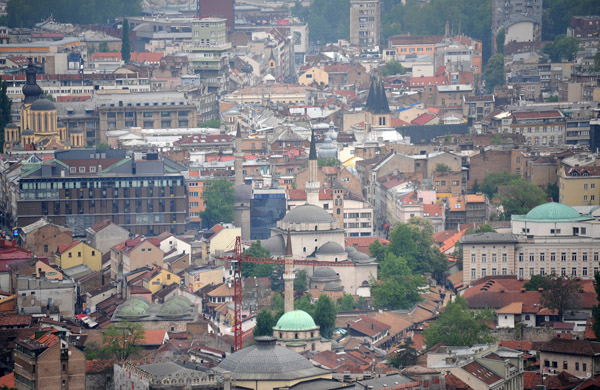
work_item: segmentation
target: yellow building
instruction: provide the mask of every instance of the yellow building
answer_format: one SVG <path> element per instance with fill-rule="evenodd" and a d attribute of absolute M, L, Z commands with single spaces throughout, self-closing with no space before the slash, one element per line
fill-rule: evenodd
<path fill-rule="evenodd" d="M 565 204 L 571 206 L 596 205 L 600 205 L 600 167 L 591 166 L 575 167 L 564 166 L 559 172 L 558 182 L 559 190 L 559 203 Z"/>
<path fill-rule="evenodd" d="M 56 264 L 62 269 L 66 269 L 80 265 L 85 265 L 92 271 L 100 271 L 102 268 L 102 255 L 100 251 L 84 243 L 77 240 L 67 245 L 59 246 L 56 255 Z"/>
<path fill-rule="evenodd" d="M 226 224 L 225 225 L 217 224 L 211 228 L 215 233 L 208 238 L 208 252 L 214 255 L 219 256 L 225 252 L 231 251 L 235 249 L 235 242 L 237 237 L 242 235 L 241 228 L 237 228 L 232 225 Z"/>
<path fill-rule="evenodd" d="M 143 287 L 150 291 L 153 294 L 159 291 L 165 287 L 174 284 L 180 285 L 181 281 L 181 278 L 175 274 L 163 268 L 157 267 L 148 277 L 148 278 L 143 280 Z"/>
<path fill-rule="evenodd" d="M 309 86 L 314 83 L 318 85 L 328 85 L 329 79 L 329 74 L 325 71 L 317 67 L 311 67 L 298 77 L 298 84 L 301 85 Z"/>

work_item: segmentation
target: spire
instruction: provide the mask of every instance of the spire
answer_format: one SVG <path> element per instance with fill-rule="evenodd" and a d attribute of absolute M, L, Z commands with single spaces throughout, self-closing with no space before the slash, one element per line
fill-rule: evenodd
<path fill-rule="evenodd" d="M 311 129 L 311 139 L 309 156 L 309 160 L 317 160 L 316 148 L 315 141 L 314 129 Z"/>
<path fill-rule="evenodd" d="M 287 234 L 286 251 L 285 256 L 288 257 L 292 257 L 293 255 L 292 249 L 291 238 L 290 230 L 288 227 Z"/>
<path fill-rule="evenodd" d="M 238 120 L 236 128 L 236 136 L 234 137 L 238 138 L 241 138 L 241 130 L 240 123 Z"/>
<path fill-rule="evenodd" d="M 37 71 L 33 63 L 31 58 L 29 58 L 29 62 L 27 68 L 25 69 L 26 77 L 26 83 L 23 87 L 22 90 L 24 97 L 24 104 L 30 104 L 39 98 L 42 93 L 42 89 L 37 85 L 36 78 Z"/>
<path fill-rule="evenodd" d="M 379 107 L 380 113 L 389 113 L 390 111 L 384 86 L 382 80 L 380 80 L 379 83 L 379 89 L 380 87 L 379 94 Z"/>
<path fill-rule="evenodd" d="M 375 93 L 374 87 L 375 85 L 375 81 L 373 77 L 371 77 L 371 84 L 369 90 L 368 97 L 367 95 L 366 107 L 369 112 L 373 104 L 373 100 Z"/>

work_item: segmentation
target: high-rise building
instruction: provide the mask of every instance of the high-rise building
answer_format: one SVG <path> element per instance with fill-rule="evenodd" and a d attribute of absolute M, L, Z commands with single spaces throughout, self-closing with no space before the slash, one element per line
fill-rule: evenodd
<path fill-rule="evenodd" d="M 362 47 L 378 46 L 380 41 L 381 25 L 381 12 L 379 0 L 351 0 L 350 13 L 350 43 Z"/>
<path fill-rule="evenodd" d="M 192 24 L 192 44 L 190 56 L 189 58 L 193 69 L 196 74 L 200 75 L 201 79 L 209 88 L 209 90 L 220 90 L 226 83 L 226 77 L 228 66 L 227 52 L 231 49 L 231 43 L 227 42 L 227 30 L 226 19 L 213 17 L 194 20 Z"/>
<path fill-rule="evenodd" d="M 495 53 L 496 49 L 496 36 L 503 28 L 505 33 L 505 43 L 513 42 L 531 42 L 541 40 L 542 22 L 542 0 L 492 0 L 492 43 Z"/>

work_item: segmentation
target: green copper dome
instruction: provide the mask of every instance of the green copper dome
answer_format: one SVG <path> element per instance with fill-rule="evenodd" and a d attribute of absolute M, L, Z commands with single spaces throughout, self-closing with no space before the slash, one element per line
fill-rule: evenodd
<path fill-rule="evenodd" d="M 193 306 L 190 300 L 183 296 L 175 296 L 164 303 L 160 311 L 159 310 L 158 316 L 163 317 L 182 317 L 190 313 Z"/>
<path fill-rule="evenodd" d="M 301 310 L 295 310 L 286 313 L 280 318 L 276 325 L 273 329 L 279 331 L 303 331 L 317 329 L 318 327 L 315 323 L 312 317 L 307 313 Z"/>
<path fill-rule="evenodd" d="M 145 298 L 139 297 L 131 297 L 120 306 L 117 309 L 117 317 L 143 317 L 148 315 L 147 311 L 149 307 L 149 304 Z"/>
<path fill-rule="evenodd" d="M 554 202 L 550 202 L 538 206 L 534 208 L 525 215 L 523 216 L 513 216 L 514 220 L 522 221 L 543 222 L 568 221 L 577 221 L 588 220 L 592 218 L 591 216 L 583 216 L 573 208 L 564 204 Z"/>

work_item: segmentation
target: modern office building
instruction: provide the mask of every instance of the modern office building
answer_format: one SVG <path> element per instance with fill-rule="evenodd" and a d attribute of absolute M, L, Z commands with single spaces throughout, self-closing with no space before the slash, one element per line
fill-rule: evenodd
<path fill-rule="evenodd" d="M 195 73 L 201 76 L 201 80 L 213 91 L 222 89 L 225 85 L 228 66 L 227 52 L 231 49 L 231 45 L 227 40 L 227 20 L 223 18 L 210 17 L 194 20 L 192 23 L 192 39 L 191 52 L 189 58 L 190 62 Z"/>
<path fill-rule="evenodd" d="M 350 43 L 362 47 L 378 46 L 380 41 L 381 27 L 381 9 L 379 0 L 351 0 L 350 11 Z"/>
<path fill-rule="evenodd" d="M 187 201 L 186 189 L 182 172 L 185 168 L 155 153 L 149 153 L 143 158 L 129 158 L 124 150 L 71 150 L 56 152 L 53 160 L 28 165 L 28 169 L 23 171 L 18 181 L 17 212 L 17 226 L 25 226 L 45 217 L 49 222 L 69 228 L 75 237 L 84 236 L 87 228 L 106 219 L 127 229 L 130 233 L 151 236 L 166 232 L 180 234 L 185 231 L 187 216 Z"/>

